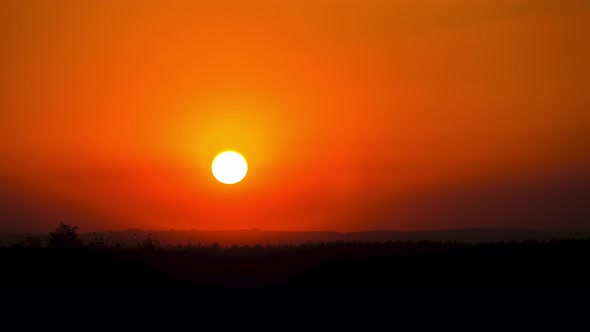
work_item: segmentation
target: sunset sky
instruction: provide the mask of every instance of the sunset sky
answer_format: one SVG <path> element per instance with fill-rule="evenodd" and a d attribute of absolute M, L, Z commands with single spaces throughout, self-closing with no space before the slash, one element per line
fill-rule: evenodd
<path fill-rule="evenodd" d="M 254 0 L 250 1 L 128 0 L 0 0 L 0 232 L 48 231 L 62 221 L 80 226 L 81 231 L 128 229 L 241 229 L 354 231 L 379 229 L 412 230 L 487 227 L 526 227 L 544 229 L 590 229 L 590 0 Z M 233 186 L 217 182 L 210 171 L 213 158 L 224 150 L 240 151 L 249 163 L 249 173 L 243 181 Z"/>

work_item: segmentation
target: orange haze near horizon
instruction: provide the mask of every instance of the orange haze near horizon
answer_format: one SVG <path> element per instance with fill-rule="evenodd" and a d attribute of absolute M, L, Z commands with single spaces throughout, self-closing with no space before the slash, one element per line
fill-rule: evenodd
<path fill-rule="evenodd" d="M 132 0 L 106 1 L 40 1 L 2 0 L 0 8 L 0 232 L 45 231 L 64 221 L 80 226 L 81 231 L 134 228 L 151 229 L 216 229 L 327 230 L 344 231 L 382 229 L 408 230 L 477 227 L 524 227 L 548 229 L 590 229 L 590 32 L 590 5 L 589 1 L 531 0 L 428 0 L 422 1 L 334 0 L 172 1 Z M 248 161 L 249 173 L 241 183 L 229 187 L 215 181 L 210 170 L 212 159 L 223 150 L 238 150 Z"/>

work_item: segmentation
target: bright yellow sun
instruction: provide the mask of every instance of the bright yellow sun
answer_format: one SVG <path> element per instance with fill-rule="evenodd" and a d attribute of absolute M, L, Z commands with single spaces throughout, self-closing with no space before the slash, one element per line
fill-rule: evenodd
<path fill-rule="evenodd" d="M 215 178 L 220 182 L 226 184 L 234 184 L 240 182 L 246 175 L 248 171 L 248 166 L 244 157 L 239 153 L 232 151 L 227 151 L 221 153 L 214 158 L 212 165 L 212 172 Z"/>

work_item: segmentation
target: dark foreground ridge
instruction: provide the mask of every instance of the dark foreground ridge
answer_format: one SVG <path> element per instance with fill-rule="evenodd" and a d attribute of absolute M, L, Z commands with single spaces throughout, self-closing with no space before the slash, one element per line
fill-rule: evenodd
<path fill-rule="evenodd" d="M 103 237 L 87 243 L 78 240 L 73 228 L 65 228 L 43 243 L 31 238 L 22 244 L 0 247 L 2 301 L 0 315 L 2 323 L 60 322 L 209 323 L 247 322 L 378 323 L 390 322 L 414 324 L 433 323 L 590 323 L 587 301 L 590 292 L 590 272 L 587 266 L 590 255 L 590 240 L 574 239 L 569 240 L 502 242 L 478 244 L 426 241 L 366 242 L 340 242 L 293 245 L 240 246 L 194 245 L 162 246 L 151 237 L 129 246 L 108 243 Z"/>

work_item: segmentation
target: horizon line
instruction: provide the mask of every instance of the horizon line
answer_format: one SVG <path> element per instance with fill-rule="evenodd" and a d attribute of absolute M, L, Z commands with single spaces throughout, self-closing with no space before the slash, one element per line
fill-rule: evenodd
<path fill-rule="evenodd" d="M 127 232 L 131 231 L 152 233 L 159 232 L 248 232 L 256 231 L 261 232 L 301 233 L 336 233 L 343 234 L 366 233 L 388 232 L 403 233 L 447 232 L 460 231 L 523 231 L 545 233 L 578 232 L 590 232 L 590 230 L 578 229 L 547 229 L 518 227 L 468 227 L 464 228 L 428 229 L 407 230 L 385 229 L 375 229 L 348 231 L 328 230 L 290 230 L 268 229 L 251 228 L 221 229 L 200 229 L 194 228 L 188 229 L 184 228 L 180 229 L 151 229 L 131 228 L 107 230 L 79 231 L 80 234 L 93 233 L 122 232 Z M 19 232 L 0 232 L 0 234 L 43 234 L 54 230 L 47 231 Z"/>

